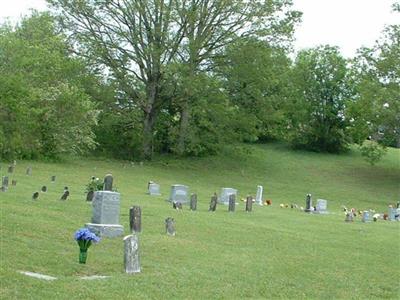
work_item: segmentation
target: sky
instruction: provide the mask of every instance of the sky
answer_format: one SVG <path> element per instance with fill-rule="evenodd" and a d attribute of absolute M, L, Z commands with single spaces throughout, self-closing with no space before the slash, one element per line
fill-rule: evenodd
<path fill-rule="evenodd" d="M 313 47 L 323 44 L 327 44 L 339 46 L 343 55 L 348 58 L 352 57 L 356 54 L 356 50 L 362 46 L 372 46 L 380 36 L 385 24 L 400 24 L 400 14 L 391 12 L 391 6 L 396 0 L 293 0 L 295 8 L 303 12 L 302 22 L 296 29 L 295 36 L 296 40 L 294 45 L 296 50 Z M 0 23 L 4 21 L 6 17 L 10 17 L 11 21 L 16 21 L 22 15 L 27 13 L 31 7 L 40 10 L 46 10 L 46 0 L 0 0 Z"/>

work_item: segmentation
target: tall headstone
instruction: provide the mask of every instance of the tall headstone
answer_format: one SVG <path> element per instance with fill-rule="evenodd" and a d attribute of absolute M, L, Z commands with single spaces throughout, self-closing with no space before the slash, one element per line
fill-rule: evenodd
<path fill-rule="evenodd" d="M 306 197 L 306 201 L 305 212 L 311 212 L 313 210 L 312 207 L 312 196 L 311 194 L 307 194 Z"/>
<path fill-rule="evenodd" d="M 26 175 L 31 176 L 32 174 L 32 168 L 30 167 L 29 166 L 26 170 Z"/>
<path fill-rule="evenodd" d="M 245 208 L 246 212 L 251 212 L 252 210 L 252 208 L 253 198 L 250 196 L 249 195 L 246 199 L 246 206 Z"/>
<path fill-rule="evenodd" d="M 236 201 L 236 196 L 235 194 L 231 194 L 230 196 L 229 194 L 229 205 L 228 210 L 229 212 L 233 212 L 235 211 Z"/>
<path fill-rule="evenodd" d="M 113 183 L 113 178 L 112 174 L 107 174 L 104 179 L 104 183 L 103 190 L 106 191 L 112 191 Z"/>
<path fill-rule="evenodd" d="M 318 199 L 316 205 L 314 213 L 321 214 L 326 214 L 328 213 L 327 208 L 327 200 L 322 199 Z"/>
<path fill-rule="evenodd" d="M 4 192 L 8 190 L 9 184 L 9 177 L 7 176 L 3 176 L 2 179 L 2 191 L 4 191 Z"/>
<path fill-rule="evenodd" d="M 53 175 L 51 177 L 51 181 L 53 184 L 56 180 L 56 177 L 57 176 Z"/>
<path fill-rule="evenodd" d="M 263 199 L 262 201 L 263 195 L 263 186 L 259 185 L 257 186 L 257 190 L 255 202 L 259 205 L 263 205 Z"/>
<path fill-rule="evenodd" d="M 165 224 L 166 230 L 167 235 L 170 235 L 175 236 L 176 233 L 175 228 L 175 223 L 173 218 L 169 217 L 165 220 Z"/>
<path fill-rule="evenodd" d="M 148 185 L 148 194 L 150 195 L 154 195 L 156 196 L 161 195 L 160 190 L 160 185 L 154 182 L 149 182 Z"/>
<path fill-rule="evenodd" d="M 209 209 L 209 211 L 214 211 L 212 212 L 216 211 L 217 204 L 218 198 L 215 192 L 214 194 L 211 198 Z"/>
<path fill-rule="evenodd" d="M 139 249 L 139 245 L 138 236 L 133 234 L 134 235 L 129 235 L 124 237 L 123 242 L 124 240 L 124 265 L 125 271 L 127 274 L 131 274 L 140 273 L 141 269 L 140 270 Z"/>
<path fill-rule="evenodd" d="M 190 210 L 195 211 L 197 210 L 197 194 L 191 194 L 190 201 Z"/>
<path fill-rule="evenodd" d="M 95 191 L 92 203 L 93 209 L 92 222 L 84 225 L 90 230 L 100 236 L 109 237 L 114 237 L 122 235 L 124 230 L 123 226 L 119 224 L 120 204 L 120 194 L 116 192 L 106 191 Z"/>
<path fill-rule="evenodd" d="M 171 189 L 170 196 L 168 200 L 171 202 L 179 202 L 183 204 L 187 203 L 189 202 L 188 195 L 188 190 L 189 190 L 188 186 L 177 184 L 173 185 L 172 184 Z"/>
<path fill-rule="evenodd" d="M 134 207 L 131 207 L 129 212 L 130 220 L 129 225 L 130 223 L 130 229 L 131 233 L 140 233 L 141 231 L 141 207 L 137 206 L 132 206 Z"/>
<path fill-rule="evenodd" d="M 221 191 L 220 197 L 218 201 L 220 203 L 222 203 L 226 205 L 229 205 L 229 197 L 231 194 L 235 194 L 233 195 L 237 196 L 237 190 L 232 188 L 222 188 Z"/>
<path fill-rule="evenodd" d="M 8 168 L 8 173 L 11 173 L 9 174 L 14 173 L 14 168 L 15 166 L 14 165 L 10 165 Z"/>

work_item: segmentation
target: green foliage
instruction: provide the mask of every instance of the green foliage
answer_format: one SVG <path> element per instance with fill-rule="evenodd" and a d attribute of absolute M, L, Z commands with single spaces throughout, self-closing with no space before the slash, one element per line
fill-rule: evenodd
<path fill-rule="evenodd" d="M 347 131 L 348 120 L 346 119 L 345 112 L 346 103 L 350 98 L 352 94 L 352 88 L 348 79 L 348 70 L 346 64 L 346 60 L 340 55 L 339 51 L 336 47 L 324 46 L 312 49 L 304 50 L 299 53 L 296 59 L 291 78 L 292 82 L 288 89 L 290 100 L 286 108 L 287 127 L 287 132 L 286 137 L 294 147 L 309 149 L 313 151 L 332 152 L 336 153 L 346 150 L 350 141 Z"/>
<path fill-rule="evenodd" d="M 368 163 L 373 166 L 374 165 L 380 160 L 387 151 L 387 149 L 378 143 L 374 141 L 364 141 L 364 143 L 360 146 L 360 150 L 361 154 Z"/>
<path fill-rule="evenodd" d="M 23 19 L 20 25 L 13 29 L 5 25 L 1 26 L 0 45 L 0 112 L 0 157 L 9 158 L 23 157 L 28 158 L 46 157 L 55 158 L 64 153 L 83 153 L 88 149 L 93 149 L 95 145 L 92 128 L 96 124 L 97 112 L 91 99 L 82 83 L 95 82 L 80 60 L 68 57 L 68 46 L 61 35 L 57 34 L 53 19 L 47 14 L 41 14 L 33 12 L 32 16 Z"/>

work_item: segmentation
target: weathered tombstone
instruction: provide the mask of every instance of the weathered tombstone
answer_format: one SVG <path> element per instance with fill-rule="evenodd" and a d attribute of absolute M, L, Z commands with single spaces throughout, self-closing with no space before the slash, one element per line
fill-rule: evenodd
<path fill-rule="evenodd" d="M 188 198 L 188 186 L 177 184 L 171 186 L 171 190 L 169 200 L 171 202 L 179 202 L 183 204 L 187 203 L 189 201 Z"/>
<path fill-rule="evenodd" d="M 47 192 L 47 187 L 46 186 L 42 186 L 41 191 L 43 192 Z"/>
<path fill-rule="evenodd" d="M 249 195 L 246 199 L 246 206 L 245 208 L 246 212 L 251 212 L 252 210 L 252 208 L 253 198 L 250 196 Z"/>
<path fill-rule="evenodd" d="M 95 191 L 91 190 L 87 193 L 86 200 L 87 201 L 92 201 L 94 196 L 94 192 Z"/>
<path fill-rule="evenodd" d="M 33 192 L 32 198 L 33 200 L 37 200 L 39 196 L 39 192 L 35 192 L 34 194 Z"/>
<path fill-rule="evenodd" d="M 214 194 L 211 198 L 210 204 L 209 211 L 214 211 L 212 212 L 216 211 L 217 204 L 218 198 L 215 192 Z"/>
<path fill-rule="evenodd" d="M 12 180 L 12 186 L 16 186 L 17 184 L 17 180 Z"/>
<path fill-rule="evenodd" d="M 233 212 L 235 211 L 236 201 L 236 196 L 235 194 L 231 194 L 230 196 L 229 194 L 229 205 L 228 210 L 229 212 Z"/>
<path fill-rule="evenodd" d="M 173 218 L 169 217 L 165 220 L 166 231 L 167 235 L 170 235 L 175 236 L 176 233 L 175 228 L 175 223 Z"/>
<path fill-rule="evenodd" d="M 262 205 L 263 205 L 263 199 L 262 201 L 263 193 L 263 187 L 260 185 L 257 186 L 257 191 L 256 198 L 255 200 L 257 204 Z"/>
<path fill-rule="evenodd" d="M 9 186 L 9 177 L 7 176 L 3 176 L 2 179 L 2 191 L 5 192 L 6 192 Z"/>
<path fill-rule="evenodd" d="M 68 190 L 64 190 L 63 194 L 60 199 L 60 200 L 64 200 L 64 201 L 68 199 L 66 198 L 68 198 L 70 194 Z"/>
<path fill-rule="evenodd" d="M 14 171 L 14 165 L 10 165 L 8 168 L 8 173 L 13 173 Z"/>
<path fill-rule="evenodd" d="M 32 168 L 30 167 L 29 166 L 26 170 L 26 175 L 31 176 L 32 174 Z"/>
<path fill-rule="evenodd" d="M 226 205 L 229 205 L 229 197 L 231 194 L 235 194 L 233 195 L 237 196 L 237 190 L 232 188 L 222 188 L 221 191 L 220 197 L 218 201 L 220 203 L 222 203 Z"/>
<path fill-rule="evenodd" d="M 54 175 L 52 176 L 51 177 L 51 181 L 53 184 L 56 180 L 56 176 Z"/>
<path fill-rule="evenodd" d="M 305 212 L 311 212 L 313 210 L 312 205 L 312 196 L 311 194 L 307 194 L 306 197 L 306 203 Z"/>
<path fill-rule="evenodd" d="M 140 273 L 141 269 L 140 270 L 139 250 L 139 246 L 138 237 L 135 235 L 129 235 L 124 237 L 123 242 L 124 240 L 124 264 L 125 272 L 128 274 Z"/>
<path fill-rule="evenodd" d="M 368 222 L 372 221 L 370 219 L 370 215 L 369 211 L 363 211 L 362 216 L 362 222 Z"/>
<path fill-rule="evenodd" d="M 321 214 L 326 214 L 328 213 L 327 208 L 327 200 L 322 199 L 318 199 L 316 204 L 314 213 Z"/>
<path fill-rule="evenodd" d="M 91 231 L 95 233 L 100 236 L 110 237 L 114 237 L 122 235 L 124 230 L 123 226 L 119 224 L 120 204 L 120 194 L 116 192 L 106 191 L 95 191 L 92 203 L 93 208 L 92 223 L 86 223 L 85 226 Z"/>
<path fill-rule="evenodd" d="M 154 182 L 150 181 L 148 184 L 148 191 L 149 195 L 161 195 L 160 190 L 160 185 Z"/>
<path fill-rule="evenodd" d="M 182 203 L 180 202 L 173 202 L 172 205 L 173 203 L 173 208 L 177 210 L 182 210 Z"/>
<path fill-rule="evenodd" d="M 353 222 L 354 216 L 352 212 L 347 212 L 346 215 L 345 222 Z"/>
<path fill-rule="evenodd" d="M 195 211 L 197 210 L 197 194 L 191 194 L 190 203 L 190 210 Z"/>
<path fill-rule="evenodd" d="M 392 207 L 390 207 L 388 213 L 388 220 L 393 221 L 394 221 L 396 220 L 396 216 L 395 218 L 397 211 L 397 209 Z"/>
<path fill-rule="evenodd" d="M 112 174 L 107 174 L 104 179 L 104 185 L 103 190 L 106 191 L 112 191 L 113 183 L 113 178 Z"/>
<path fill-rule="evenodd" d="M 140 233 L 141 231 L 141 208 L 138 206 L 135 206 L 131 207 L 129 212 L 130 220 L 129 225 L 130 223 L 130 229 L 131 233 Z"/>

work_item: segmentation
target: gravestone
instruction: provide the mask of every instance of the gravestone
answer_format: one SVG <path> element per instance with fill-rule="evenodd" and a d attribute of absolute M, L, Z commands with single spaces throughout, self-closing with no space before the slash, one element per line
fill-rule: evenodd
<path fill-rule="evenodd" d="M 218 200 L 219 203 L 222 203 L 226 205 L 229 205 L 229 196 L 232 194 L 234 194 L 236 198 L 237 194 L 237 190 L 232 188 L 222 188 L 221 191 L 220 198 Z"/>
<path fill-rule="evenodd" d="M 229 212 L 233 212 L 235 211 L 236 201 L 236 196 L 235 194 L 231 194 L 230 196 L 229 194 L 229 203 L 228 210 Z"/>
<path fill-rule="evenodd" d="M 32 198 L 33 200 L 37 200 L 39 196 L 39 192 L 35 192 L 34 194 L 33 192 Z"/>
<path fill-rule="evenodd" d="M 129 212 L 130 220 L 129 225 L 130 223 L 130 229 L 131 233 L 140 233 L 141 231 L 141 208 L 138 206 L 135 206 L 131 207 Z"/>
<path fill-rule="evenodd" d="M 17 184 L 17 180 L 12 180 L 12 186 L 16 186 Z"/>
<path fill-rule="evenodd" d="M 353 222 L 354 218 L 354 216 L 352 212 L 347 212 L 346 215 L 345 222 Z"/>
<path fill-rule="evenodd" d="M 177 184 L 173 185 L 172 184 L 171 189 L 170 196 L 168 200 L 168 201 L 173 202 L 179 202 L 183 204 L 187 203 L 189 201 L 188 198 L 188 186 Z"/>
<path fill-rule="evenodd" d="M 370 219 L 370 212 L 368 211 L 363 211 L 362 216 L 362 222 L 368 222 L 372 221 Z"/>
<path fill-rule="evenodd" d="M 10 165 L 8 168 L 8 173 L 13 173 L 14 171 L 14 165 Z"/>
<path fill-rule="evenodd" d="M 167 235 L 170 235 L 175 236 L 176 233 L 175 228 L 175 223 L 173 218 L 169 217 L 165 220 L 166 231 Z"/>
<path fill-rule="evenodd" d="M 26 175 L 31 176 L 32 174 L 32 168 L 30 167 L 29 166 L 26 170 Z"/>
<path fill-rule="evenodd" d="M 257 190 L 255 202 L 260 205 L 263 205 L 263 199 L 262 201 L 263 195 L 263 186 L 259 185 L 257 186 Z"/>
<path fill-rule="evenodd" d="M 47 192 L 47 187 L 46 186 L 42 186 L 41 191 L 43 192 Z"/>
<path fill-rule="evenodd" d="M 5 192 L 8 190 L 9 184 L 9 177 L 7 176 L 3 176 L 2 179 L 2 191 Z"/>
<path fill-rule="evenodd" d="M 161 195 L 160 190 L 160 185 L 154 182 L 150 181 L 148 184 L 148 194 L 151 195 L 157 195 L 155 196 Z"/>
<path fill-rule="evenodd" d="M 249 195 L 246 199 L 246 206 L 245 208 L 246 212 L 251 212 L 252 210 L 252 208 L 253 198 L 250 196 Z"/>
<path fill-rule="evenodd" d="M 197 194 L 191 194 L 190 203 L 190 210 L 195 211 L 197 210 Z"/>
<path fill-rule="evenodd" d="M 56 176 L 54 175 L 52 176 L 51 177 L 51 181 L 53 184 L 56 180 Z"/>
<path fill-rule="evenodd" d="M 64 190 L 63 194 L 60 199 L 60 200 L 64 200 L 64 201 L 68 199 L 66 198 L 68 198 L 70 194 L 68 190 Z"/>
<path fill-rule="evenodd" d="M 114 237 L 122 235 L 124 230 L 123 226 L 119 224 L 120 204 L 120 194 L 116 192 L 108 191 L 95 191 L 92 203 L 93 209 L 92 218 L 92 222 L 84 225 L 90 230 L 100 236 L 109 237 Z"/>
<path fill-rule="evenodd" d="M 124 240 L 124 265 L 125 271 L 127 274 L 131 274 L 140 273 L 141 269 L 140 270 L 139 250 L 139 246 L 138 237 L 135 235 L 129 235 L 124 237 L 123 242 Z"/>
<path fill-rule="evenodd" d="M 397 220 L 396 219 L 397 209 L 395 208 L 390 207 L 388 213 L 388 220 L 393 221 Z"/>
<path fill-rule="evenodd" d="M 182 203 L 180 202 L 173 202 L 172 205 L 173 203 L 173 208 L 177 210 L 182 210 Z"/>
<path fill-rule="evenodd" d="M 326 214 L 328 213 L 327 208 L 327 200 L 321 199 L 317 199 L 317 203 L 316 204 L 314 213 L 321 214 Z"/>
<path fill-rule="evenodd" d="M 104 191 L 112 191 L 113 183 L 113 178 L 112 174 L 107 174 L 104 179 L 104 183 L 103 188 Z"/>
<path fill-rule="evenodd" d="M 210 204 L 209 211 L 214 211 L 212 212 L 216 211 L 217 204 L 218 198 L 215 192 L 214 194 L 211 198 Z"/>
<path fill-rule="evenodd" d="M 93 200 L 94 194 L 94 192 L 95 191 L 91 190 L 87 193 L 86 200 L 86 201 L 90 201 L 89 202 Z"/>
<path fill-rule="evenodd" d="M 307 194 L 306 197 L 306 201 L 305 212 L 311 212 L 313 210 L 312 205 L 312 196 L 311 194 Z"/>

